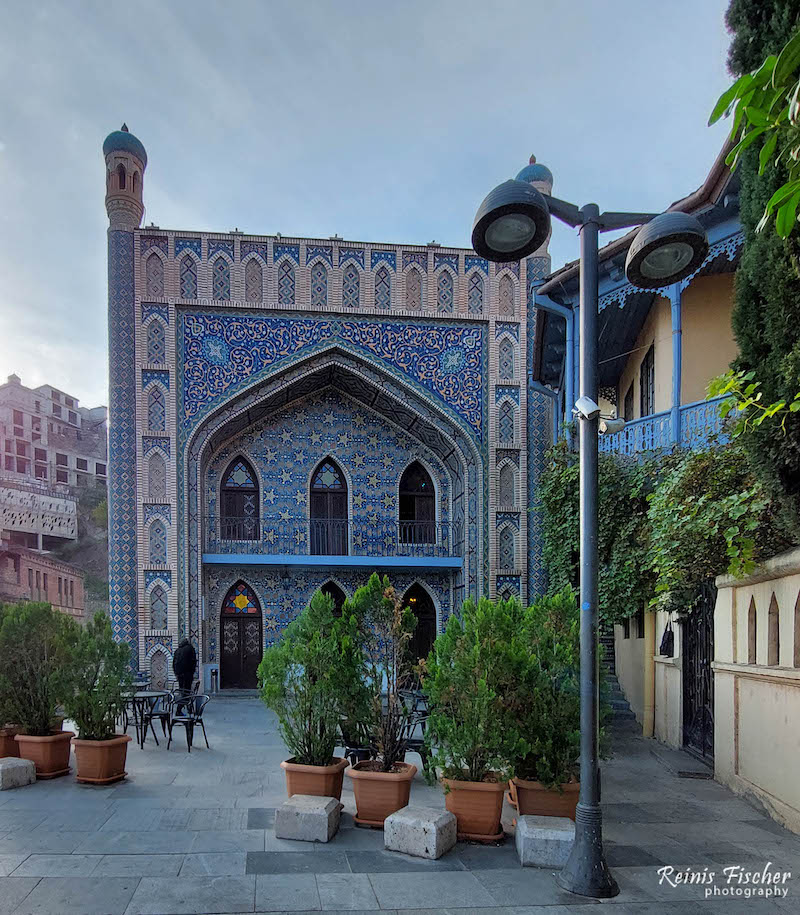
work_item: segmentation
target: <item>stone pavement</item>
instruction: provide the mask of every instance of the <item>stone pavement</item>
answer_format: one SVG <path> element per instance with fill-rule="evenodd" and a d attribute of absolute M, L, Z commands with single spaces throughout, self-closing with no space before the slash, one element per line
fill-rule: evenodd
<path fill-rule="evenodd" d="M 511 839 L 499 848 L 462 844 L 436 862 L 383 851 L 383 833 L 353 827 L 353 796 L 345 777 L 345 814 L 340 832 L 329 844 L 309 846 L 275 838 L 271 828 L 275 808 L 285 800 L 284 774 L 278 765 L 286 754 L 272 717 L 256 699 L 212 699 L 206 714 L 211 750 L 201 740 L 188 756 L 181 734 L 168 753 L 165 740 L 156 748 L 151 735 L 143 751 L 129 744 L 128 781 L 104 788 L 77 785 L 73 776 L 0 793 L 0 915 L 112 915 L 316 911 L 511 914 L 581 912 L 599 904 L 615 906 L 614 913 L 743 913 L 800 912 L 800 840 L 713 781 L 680 778 L 650 752 L 651 742 L 623 734 L 616 740 L 615 757 L 605 765 L 603 783 L 607 852 L 622 892 L 612 901 L 600 903 L 560 891 L 548 870 L 520 869 Z M 792 871 L 785 900 L 703 896 L 706 886 L 660 884 L 657 869 L 664 865 L 718 875 L 712 887 L 727 888 L 721 868 L 735 865 L 761 872 L 768 861 L 773 870 Z M 443 793 L 417 777 L 412 790 L 413 804 L 443 806 Z"/>

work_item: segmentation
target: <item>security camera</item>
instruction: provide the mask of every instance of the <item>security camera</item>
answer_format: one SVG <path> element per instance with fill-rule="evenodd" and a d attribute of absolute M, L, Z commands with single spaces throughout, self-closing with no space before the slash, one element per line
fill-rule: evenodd
<path fill-rule="evenodd" d="M 587 396 L 581 396 L 575 404 L 575 408 L 573 412 L 580 415 L 580 419 L 591 420 L 598 418 L 600 414 L 600 406 Z"/>
<path fill-rule="evenodd" d="M 610 417 L 606 418 L 601 418 L 599 425 L 599 434 L 614 434 L 622 431 L 626 424 L 624 419 L 616 417 Z"/>

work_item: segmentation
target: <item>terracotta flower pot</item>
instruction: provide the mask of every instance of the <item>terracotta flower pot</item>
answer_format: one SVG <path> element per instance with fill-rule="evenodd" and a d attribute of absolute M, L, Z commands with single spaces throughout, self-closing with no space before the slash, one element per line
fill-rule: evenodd
<path fill-rule="evenodd" d="M 36 776 L 41 779 L 54 778 L 69 773 L 70 741 L 75 733 L 71 731 L 54 731 L 50 736 L 36 736 L 21 734 L 15 735 L 20 757 L 34 762 L 36 769 Z"/>
<path fill-rule="evenodd" d="M 14 738 L 18 731 L 15 727 L 10 726 L 8 727 L 0 728 L 0 758 L 11 757 L 19 757 L 18 746 Z"/>
<path fill-rule="evenodd" d="M 124 779 L 126 775 L 125 766 L 127 750 L 127 744 L 133 739 L 128 735 L 119 735 L 107 740 L 85 740 L 73 738 L 72 742 L 75 752 L 77 767 L 76 779 L 80 782 L 100 785 L 112 783 Z"/>
<path fill-rule="evenodd" d="M 502 781 L 482 782 L 464 781 L 444 778 L 443 782 L 449 790 L 445 795 L 446 808 L 457 817 L 458 839 L 488 843 L 501 841 L 504 835 L 501 825 L 501 818 L 504 793 L 508 783 Z"/>
<path fill-rule="evenodd" d="M 296 763 L 293 757 L 280 763 L 286 774 L 287 796 L 291 797 L 296 794 L 328 797 L 341 798 L 344 771 L 348 764 L 346 759 L 334 756 L 332 764 L 325 766 L 318 766 Z"/>
<path fill-rule="evenodd" d="M 349 769 L 346 774 L 352 779 L 357 813 L 354 820 L 359 825 L 383 828 L 385 818 L 408 805 L 410 795 L 411 783 L 417 771 L 417 767 L 411 764 L 397 763 L 398 771 L 392 772 L 373 771 L 375 763 L 371 761 L 361 761 Z"/>
<path fill-rule="evenodd" d="M 561 792 L 556 788 L 547 788 L 537 781 L 529 781 L 516 778 L 511 779 L 510 788 L 512 802 L 520 815 L 529 815 L 565 817 L 575 820 L 575 812 L 579 794 L 580 782 L 574 781 L 561 785 Z"/>

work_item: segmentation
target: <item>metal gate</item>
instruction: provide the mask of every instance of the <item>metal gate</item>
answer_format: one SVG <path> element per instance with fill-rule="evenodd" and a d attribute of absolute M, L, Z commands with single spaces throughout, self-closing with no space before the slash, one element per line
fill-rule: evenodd
<path fill-rule="evenodd" d="M 683 621 L 682 671 L 683 685 L 683 740 L 684 748 L 708 761 L 713 761 L 714 751 L 714 699 L 712 662 L 713 654 L 714 610 L 717 592 L 714 582 L 710 581 L 702 586 L 698 603 L 692 611 Z"/>

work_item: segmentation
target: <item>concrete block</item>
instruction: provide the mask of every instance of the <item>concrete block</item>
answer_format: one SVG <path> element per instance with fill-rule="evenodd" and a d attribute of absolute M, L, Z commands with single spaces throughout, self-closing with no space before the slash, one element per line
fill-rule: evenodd
<path fill-rule="evenodd" d="M 563 867 L 568 859 L 575 838 L 575 824 L 571 819 L 564 817 L 538 816 L 527 815 L 518 817 L 515 839 L 517 853 L 522 866 L 543 867 Z"/>
<path fill-rule="evenodd" d="M 36 781 L 35 764 L 29 760 L 13 757 L 0 758 L 0 791 L 29 785 Z"/>
<path fill-rule="evenodd" d="M 384 844 L 386 849 L 429 859 L 437 859 L 454 847 L 457 840 L 457 821 L 455 815 L 444 809 L 418 806 L 407 806 L 386 818 L 384 825 Z"/>
<path fill-rule="evenodd" d="M 327 843 L 336 833 L 340 822 L 341 804 L 336 798 L 304 795 L 294 795 L 275 811 L 275 834 L 276 838 Z"/>

